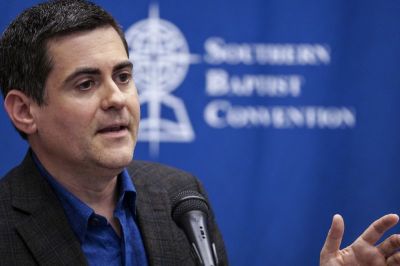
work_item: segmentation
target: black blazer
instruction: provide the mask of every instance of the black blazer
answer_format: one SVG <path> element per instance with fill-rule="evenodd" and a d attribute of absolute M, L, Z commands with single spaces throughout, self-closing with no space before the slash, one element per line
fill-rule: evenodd
<path fill-rule="evenodd" d="M 70 227 L 62 206 L 46 180 L 41 176 L 28 153 L 23 162 L 18 166 L 10 171 L 0 182 L 0 265 L 88 265 L 78 241 Z M 171 217 L 171 196 L 182 190 L 195 190 L 205 195 L 203 188 L 196 178 L 184 172 L 158 164 L 135 161 L 128 166 L 128 171 L 133 179 L 137 192 L 137 221 L 144 243 L 148 259 L 150 265 L 173 266 L 178 265 L 195 265 L 195 261 L 191 253 L 189 243 L 184 234 L 176 225 Z M 216 244 L 220 265 L 228 265 L 224 244 L 213 216 L 209 217 L 210 232 Z"/>

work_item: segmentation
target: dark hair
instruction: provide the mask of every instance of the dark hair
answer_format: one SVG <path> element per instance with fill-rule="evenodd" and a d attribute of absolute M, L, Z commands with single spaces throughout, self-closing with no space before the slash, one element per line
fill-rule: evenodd
<path fill-rule="evenodd" d="M 47 42 L 53 38 L 83 31 L 92 30 L 100 27 L 111 26 L 117 31 L 125 47 L 127 54 L 129 54 L 127 44 L 123 33 L 120 27 L 112 16 L 102 8 L 91 2 L 83 0 L 55 0 L 39 4 L 28 9 L 21 13 L 9 26 L 4 32 L 0 41 L 0 85 L 2 92 L 4 98 L 11 89 L 18 89 L 32 99 L 39 105 L 45 104 L 45 84 L 52 67 L 51 59 L 47 53 Z M 26 137 L 23 132 L 19 132 L 25 139 Z"/>

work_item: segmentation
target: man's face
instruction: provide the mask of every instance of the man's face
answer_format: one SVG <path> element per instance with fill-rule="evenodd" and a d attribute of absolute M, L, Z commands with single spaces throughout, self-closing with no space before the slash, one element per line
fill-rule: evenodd
<path fill-rule="evenodd" d="M 89 31 L 76 33 L 51 40 L 48 44 L 48 54 L 51 59 L 53 67 L 46 80 L 45 93 L 45 105 L 33 107 L 33 114 L 37 127 L 37 134 L 32 135 L 29 140 L 39 158 L 48 170 L 55 172 L 62 170 L 105 174 L 110 170 L 119 171 L 131 161 L 136 142 L 140 113 L 137 92 L 132 77 L 132 65 L 129 61 L 123 44 L 117 32 L 110 26 Z"/>

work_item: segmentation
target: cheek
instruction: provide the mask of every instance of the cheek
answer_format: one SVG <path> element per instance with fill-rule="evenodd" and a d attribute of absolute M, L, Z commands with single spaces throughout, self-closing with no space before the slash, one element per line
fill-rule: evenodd
<path fill-rule="evenodd" d="M 82 131 L 89 127 L 90 127 L 93 115 L 90 111 L 90 106 L 88 105 L 84 106 L 80 105 L 64 104 L 62 105 L 54 106 L 54 108 L 50 108 L 49 110 L 45 110 L 41 120 L 42 122 L 42 126 L 46 128 L 47 131 L 53 131 L 53 134 L 62 135 L 60 136 L 66 135 L 71 138 L 74 135 L 82 135 L 83 138 Z"/>
<path fill-rule="evenodd" d="M 135 111 L 136 117 L 139 122 L 141 114 L 140 106 L 139 102 L 137 100 L 135 107 Z"/>
<path fill-rule="evenodd" d="M 128 108 L 130 113 L 137 121 L 137 123 L 140 119 L 140 105 L 139 101 L 138 96 L 135 92 L 128 97 Z"/>

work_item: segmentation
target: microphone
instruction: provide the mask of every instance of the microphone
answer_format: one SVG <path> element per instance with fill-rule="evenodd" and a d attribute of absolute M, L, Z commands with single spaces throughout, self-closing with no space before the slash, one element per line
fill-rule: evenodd
<path fill-rule="evenodd" d="M 201 194 L 196 191 L 182 191 L 172 198 L 172 217 L 178 226 L 183 229 L 192 247 L 193 252 L 198 261 L 198 265 L 210 266 L 214 266 L 218 265 L 218 259 L 215 244 L 211 242 L 208 231 L 207 220 L 209 213 L 209 208 L 206 199 Z"/>

